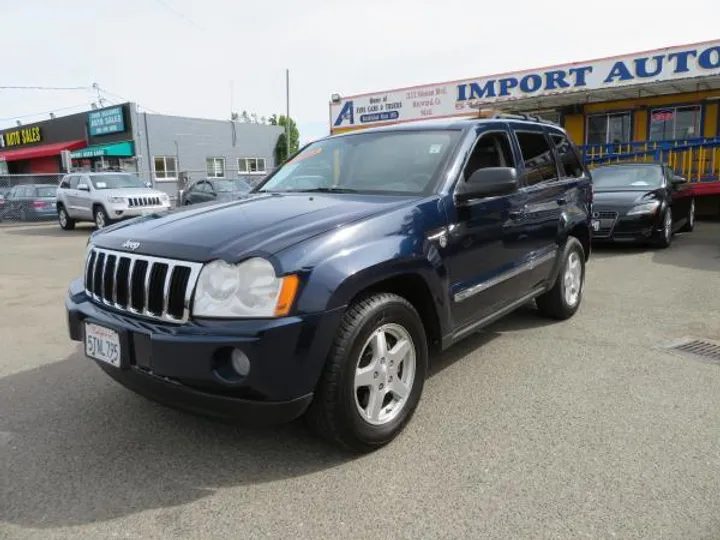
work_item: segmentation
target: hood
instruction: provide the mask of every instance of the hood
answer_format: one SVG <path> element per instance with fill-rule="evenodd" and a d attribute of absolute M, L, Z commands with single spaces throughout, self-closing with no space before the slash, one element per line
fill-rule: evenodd
<path fill-rule="evenodd" d="M 219 258 L 233 262 L 254 254 L 271 255 L 297 243 L 349 223 L 391 210 L 416 199 L 412 197 L 369 195 L 307 194 L 294 193 L 290 194 L 252 194 L 240 200 L 224 203 L 209 203 L 183 207 L 117 224 L 103 229 L 91 237 L 92 244 L 105 248 L 126 251 L 122 246 L 128 240 L 140 243 L 134 253 L 202 262 Z"/>
<path fill-rule="evenodd" d="M 149 188 L 119 188 L 115 189 L 108 189 L 96 190 L 105 197 L 158 197 L 166 195 L 164 192 Z"/>
<path fill-rule="evenodd" d="M 662 198 L 663 188 L 649 190 L 606 190 L 594 191 L 593 198 L 593 206 L 597 209 L 608 209 L 612 208 L 618 210 L 629 208 L 650 200 Z"/>

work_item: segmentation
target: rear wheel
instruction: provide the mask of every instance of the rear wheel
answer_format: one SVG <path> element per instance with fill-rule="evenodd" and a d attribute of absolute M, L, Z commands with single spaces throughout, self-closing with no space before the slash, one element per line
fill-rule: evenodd
<path fill-rule="evenodd" d="M 58 220 L 60 225 L 63 230 L 71 230 L 75 228 L 76 221 L 70 218 L 65 208 L 61 205 L 58 209 Z"/>
<path fill-rule="evenodd" d="M 585 255 L 583 246 L 577 238 L 570 236 L 567 240 L 563 254 L 562 263 L 556 280 L 552 288 L 547 292 L 536 298 L 536 304 L 539 311 L 542 315 L 559 320 L 569 319 L 578 311 L 581 302 L 585 278 Z"/>
<path fill-rule="evenodd" d="M 21 208 L 19 212 L 19 220 L 24 222 L 28 220 L 27 210 L 25 208 Z"/>
<path fill-rule="evenodd" d="M 690 202 L 689 210 L 688 211 L 687 220 L 685 224 L 679 232 L 693 232 L 695 225 L 695 201 L 693 197 Z"/>
<path fill-rule="evenodd" d="M 318 385 L 314 400 L 307 412 L 307 419 L 314 432 L 341 448 L 360 453 L 372 451 L 389 443 L 402 431 L 411 418 L 419 402 L 427 371 L 428 351 L 423 324 L 414 307 L 402 297 L 382 292 L 354 303 L 345 314 Z"/>
<path fill-rule="evenodd" d="M 102 229 L 111 223 L 107 216 L 103 207 L 97 206 L 94 211 L 94 219 L 95 225 L 98 230 Z"/>

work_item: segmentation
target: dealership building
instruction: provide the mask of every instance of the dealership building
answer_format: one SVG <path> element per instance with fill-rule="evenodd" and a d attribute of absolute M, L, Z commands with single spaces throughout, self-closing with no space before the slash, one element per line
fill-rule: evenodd
<path fill-rule="evenodd" d="M 702 201 L 711 213 L 720 213 L 720 40 L 710 41 L 613 57 L 509 73 L 348 96 L 334 95 L 330 103 L 330 132 L 337 133 L 390 124 L 436 118 L 478 116 L 478 109 L 489 108 L 504 112 L 533 114 L 561 124 L 580 148 L 588 165 L 621 161 L 660 161 L 668 163 L 691 181 L 691 188 L 696 195 L 710 197 Z"/>
<path fill-rule="evenodd" d="M 35 182 L 38 175 L 58 174 L 72 170 L 100 171 L 118 169 L 135 172 L 144 180 L 173 195 L 177 192 L 178 180 L 182 178 L 191 180 L 209 177 L 245 178 L 252 181 L 262 176 L 274 166 L 274 149 L 283 128 L 278 126 L 176 116 L 140 112 L 135 104 L 130 102 L 26 125 L 20 125 L 0 131 L 0 178 L 11 176 L 17 181 Z"/>

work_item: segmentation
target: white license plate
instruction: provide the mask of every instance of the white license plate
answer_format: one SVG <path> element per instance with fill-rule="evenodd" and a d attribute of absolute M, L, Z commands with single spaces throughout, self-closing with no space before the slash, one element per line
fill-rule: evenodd
<path fill-rule="evenodd" d="M 91 323 L 85 323 L 85 350 L 88 357 L 98 360 L 119 368 L 121 363 L 121 351 L 119 334 L 113 330 Z"/>
<path fill-rule="evenodd" d="M 592 228 L 594 231 L 598 231 L 600 228 L 600 221 L 598 220 L 592 220 L 591 224 Z"/>

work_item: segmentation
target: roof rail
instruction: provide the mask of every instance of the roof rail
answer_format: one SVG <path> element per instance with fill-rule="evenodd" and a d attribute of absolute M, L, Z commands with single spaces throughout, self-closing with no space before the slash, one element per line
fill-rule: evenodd
<path fill-rule="evenodd" d="M 557 126 L 560 125 L 550 120 L 544 119 L 536 115 L 532 115 L 524 113 L 507 113 L 499 111 L 487 111 L 479 110 L 479 118 L 506 119 L 511 119 L 529 121 Z M 487 112 L 491 113 L 488 117 Z"/>

